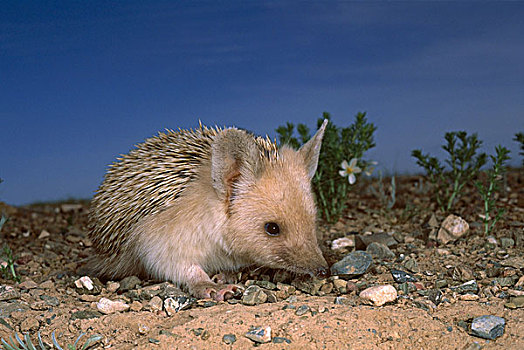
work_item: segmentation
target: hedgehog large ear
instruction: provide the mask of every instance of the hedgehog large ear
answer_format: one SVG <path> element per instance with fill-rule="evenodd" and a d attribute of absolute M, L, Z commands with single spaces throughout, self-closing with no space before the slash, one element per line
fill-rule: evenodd
<path fill-rule="evenodd" d="M 229 200 L 234 183 L 241 179 L 250 183 L 254 182 L 260 169 L 260 152 L 253 137 L 244 131 L 232 128 L 223 130 L 216 136 L 212 145 L 211 168 L 211 174 L 213 186 L 216 192 L 221 200 Z"/>
<path fill-rule="evenodd" d="M 324 133 L 326 127 L 329 121 L 326 118 L 323 123 L 319 129 L 313 137 L 297 151 L 301 154 L 305 162 L 308 175 L 310 179 L 312 179 L 317 169 L 322 140 Z"/>

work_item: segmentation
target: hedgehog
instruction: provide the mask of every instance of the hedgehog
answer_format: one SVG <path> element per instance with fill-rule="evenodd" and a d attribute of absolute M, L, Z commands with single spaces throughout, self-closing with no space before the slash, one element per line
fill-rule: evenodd
<path fill-rule="evenodd" d="M 169 129 L 136 145 L 128 154 L 122 155 L 109 166 L 103 181 L 92 199 L 89 217 L 89 235 L 96 252 L 91 267 L 99 277 L 113 280 L 133 275 L 171 282 L 183 288 L 196 297 L 223 300 L 229 298 L 240 289 L 235 279 L 240 269 L 254 266 L 288 270 L 296 274 L 303 274 L 325 278 L 328 274 L 328 266 L 318 245 L 316 230 L 316 207 L 311 185 L 311 180 L 316 172 L 323 134 L 328 121 L 326 119 L 314 136 L 298 150 L 286 145 L 278 146 L 267 137 L 259 137 L 239 128 L 211 128 L 201 125 L 196 129 L 174 131 Z"/>

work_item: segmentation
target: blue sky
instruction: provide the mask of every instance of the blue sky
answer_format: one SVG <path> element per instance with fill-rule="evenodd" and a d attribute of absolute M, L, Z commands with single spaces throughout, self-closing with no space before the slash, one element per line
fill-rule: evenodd
<path fill-rule="evenodd" d="M 245 1 L 196 2 L 122 1 L 21 1 L 7 0 L 0 11 L 0 179 L 0 200 L 14 205 L 73 197 L 89 198 L 101 182 L 107 165 L 135 144 L 165 128 L 196 127 L 200 118 L 205 124 L 234 125 L 274 137 L 274 129 L 287 121 L 307 123 L 312 128 L 323 111 L 328 111 L 337 125 L 349 125 L 358 111 L 367 111 L 369 120 L 377 125 L 376 146 L 366 157 L 377 160 L 382 170 L 392 174 L 419 171 L 410 153 L 415 147 L 442 157 L 439 150 L 445 131 L 462 130 L 478 133 L 490 154 L 498 143 L 512 149 L 513 164 L 520 164 L 517 145 L 512 139 L 516 131 L 524 131 L 524 2 L 265 2 Z"/>

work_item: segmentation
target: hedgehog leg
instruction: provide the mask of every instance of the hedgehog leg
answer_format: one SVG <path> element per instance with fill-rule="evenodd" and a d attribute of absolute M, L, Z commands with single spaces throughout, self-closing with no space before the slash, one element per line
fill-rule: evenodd
<path fill-rule="evenodd" d="M 233 284 L 237 283 L 239 275 L 240 274 L 236 271 L 224 271 L 214 275 L 211 279 L 212 281 L 217 283 L 220 284 Z"/>
<path fill-rule="evenodd" d="M 200 266 L 196 265 L 192 265 L 186 270 L 188 279 L 186 284 L 191 294 L 198 298 L 211 298 L 220 301 L 226 300 L 232 297 L 235 293 L 241 289 L 240 287 L 232 284 L 220 284 L 214 283 Z"/>

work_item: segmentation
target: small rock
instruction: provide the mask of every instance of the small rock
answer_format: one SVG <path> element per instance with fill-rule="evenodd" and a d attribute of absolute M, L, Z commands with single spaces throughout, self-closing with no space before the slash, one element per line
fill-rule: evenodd
<path fill-rule="evenodd" d="M 39 285 L 39 288 L 44 289 L 54 289 L 55 287 L 55 285 L 53 281 L 52 280 L 48 280 L 43 282 Z"/>
<path fill-rule="evenodd" d="M 319 292 L 318 290 L 318 295 L 324 295 L 328 294 L 332 292 L 334 287 L 333 284 L 334 283 L 329 282 L 321 285 Z"/>
<path fill-rule="evenodd" d="M 132 302 L 130 306 L 130 310 L 133 311 L 137 312 L 142 310 L 143 308 L 143 304 L 136 300 Z"/>
<path fill-rule="evenodd" d="M 8 285 L 0 285 L 0 301 L 4 301 L 21 298 L 20 297 L 21 295 L 19 291 L 13 287 Z"/>
<path fill-rule="evenodd" d="M 465 282 L 463 281 L 468 281 L 474 279 L 474 274 L 472 269 L 467 266 L 463 265 L 459 265 L 459 266 L 454 267 L 452 271 L 452 279 L 455 280 Z"/>
<path fill-rule="evenodd" d="M 295 315 L 300 316 L 304 315 L 305 314 L 310 310 L 309 306 L 305 305 L 302 305 L 298 307 L 295 312 Z"/>
<path fill-rule="evenodd" d="M 19 284 L 19 287 L 23 289 L 28 289 L 26 290 L 37 288 L 38 286 L 39 285 L 30 279 L 27 280 Z"/>
<path fill-rule="evenodd" d="M 138 328 L 138 332 L 142 335 L 143 335 L 147 334 L 150 330 L 150 327 L 145 324 L 139 324 Z"/>
<path fill-rule="evenodd" d="M 348 237 L 344 237 L 336 239 L 332 242 L 331 247 L 332 250 L 336 250 L 346 248 L 351 248 L 355 246 L 355 241 L 354 237 L 350 236 L 346 236 Z"/>
<path fill-rule="evenodd" d="M 418 273 L 420 271 L 417 263 L 415 259 L 411 258 L 407 258 L 404 262 L 403 265 L 406 269 L 414 273 Z"/>
<path fill-rule="evenodd" d="M 49 296 L 44 294 L 45 295 L 40 295 L 40 299 L 45 302 L 46 305 L 53 307 L 59 306 L 60 304 L 60 302 L 58 298 L 53 296 Z"/>
<path fill-rule="evenodd" d="M 467 293 L 467 294 L 460 295 L 458 298 L 459 300 L 468 301 L 476 301 L 480 299 L 480 297 L 479 296 L 475 294 L 471 294 Z"/>
<path fill-rule="evenodd" d="M 395 248 L 398 244 L 397 240 L 391 235 L 387 233 L 377 233 L 370 235 L 356 235 L 355 240 L 355 250 L 365 250 L 369 244 L 374 243 L 380 243 L 386 246 L 391 249 L 391 248 Z"/>
<path fill-rule="evenodd" d="M 149 302 L 148 304 L 147 304 L 151 311 L 156 312 L 161 311 L 162 309 L 163 302 L 161 298 L 158 296 L 154 296 Z"/>
<path fill-rule="evenodd" d="M 434 213 L 433 212 L 428 222 L 428 225 L 433 228 L 438 228 L 439 226 L 438 220 L 437 219 Z"/>
<path fill-rule="evenodd" d="M 497 246 L 498 244 L 497 239 L 493 236 L 487 236 L 486 238 L 487 242 L 493 246 Z"/>
<path fill-rule="evenodd" d="M 433 289 L 428 292 L 428 297 L 431 302 L 437 306 L 442 302 L 442 298 L 443 296 L 442 292 L 438 289 Z"/>
<path fill-rule="evenodd" d="M 273 283 L 269 281 L 268 281 L 259 280 L 255 281 L 255 284 L 265 289 L 272 290 L 276 289 L 277 288 L 276 284 Z"/>
<path fill-rule="evenodd" d="M 129 276 L 127 277 L 126 277 L 120 281 L 120 286 L 119 290 L 122 292 L 126 292 L 130 290 L 135 289 L 139 284 L 140 286 L 141 280 L 136 276 Z"/>
<path fill-rule="evenodd" d="M 492 282 L 493 284 L 497 284 L 501 286 L 502 287 L 509 287 L 513 286 L 514 282 L 513 278 L 509 277 L 496 277 L 498 278 L 494 278 Z"/>
<path fill-rule="evenodd" d="M 493 340 L 503 335 L 505 326 L 505 319 L 501 317 L 490 315 L 485 315 L 473 319 L 471 326 L 471 334 L 482 338 L 487 339 Z"/>
<path fill-rule="evenodd" d="M 108 281 L 106 285 L 106 288 L 109 293 L 113 293 L 117 291 L 120 287 L 120 283 L 113 281 Z"/>
<path fill-rule="evenodd" d="M 332 265 L 330 269 L 332 275 L 337 275 L 342 276 L 347 278 L 351 278 L 362 275 L 368 270 L 371 265 L 373 260 L 371 256 L 367 253 L 362 251 L 355 251 L 348 254 L 341 260 Z"/>
<path fill-rule="evenodd" d="M 343 294 L 347 293 L 347 281 L 346 281 L 342 279 L 336 279 L 334 280 L 333 281 L 334 287 L 339 293 Z"/>
<path fill-rule="evenodd" d="M 397 292 L 395 288 L 391 285 L 382 285 L 380 286 L 376 286 L 368 288 L 362 291 L 359 295 L 363 302 L 371 304 L 377 306 L 381 306 L 388 302 L 396 301 L 397 296 Z"/>
<path fill-rule="evenodd" d="M 105 314 L 110 314 L 129 310 L 130 306 L 127 304 L 121 301 L 112 301 L 104 297 L 102 297 L 96 304 L 98 310 L 101 312 Z"/>
<path fill-rule="evenodd" d="M 44 229 L 45 230 L 42 230 L 38 237 L 38 239 L 42 239 L 46 238 L 50 236 L 50 233 Z"/>
<path fill-rule="evenodd" d="M 395 282 L 400 283 L 411 282 L 415 282 L 419 280 L 414 276 L 404 271 L 400 270 L 393 269 L 392 268 L 391 273 Z"/>
<path fill-rule="evenodd" d="M 247 305 L 255 305 L 259 304 L 264 303 L 266 302 L 268 297 L 260 287 L 256 285 L 250 285 L 244 292 L 241 300 L 242 304 Z"/>
<path fill-rule="evenodd" d="M 511 309 L 522 308 L 524 307 L 524 295 L 522 295 L 518 296 L 510 297 L 509 302 L 505 304 L 505 308 L 506 307 Z"/>
<path fill-rule="evenodd" d="M 372 242 L 366 247 L 366 252 L 370 254 L 372 257 L 381 260 L 395 259 L 395 254 L 385 245 L 381 243 L 376 242 Z"/>
<path fill-rule="evenodd" d="M 23 332 L 33 332 L 39 329 L 40 325 L 38 320 L 36 318 L 32 317 L 27 317 L 20 325 L 20 330 Z"/>
<path fill-rule="evenodd" d="M 516 269 L 520 269 L 524 268 L 524 256 L 518 255 L 514 256 L 509 258 L 507 258 L 500 262 L 502 266 L 511 267 L 515 268 Z"/>
<path fill-rule="evenodd" d="M 191 307 L 197 299 L 187 296 L 180 296 L 178 297 L 170 297 L 165 299 L 164 302 L 164 308 L 169 317 L 177 313 L 181 310 L 187 309 Z"/>
<path fill-rule="evenodd" d="M 235 335 L 233 334 L 225 334 L 222 338 L 222 340 L 225 344 L 230 345 L 236 342 L 237 339 Z"/>
<path fill-rule="evenodd" d="M 282 343 L 286 342 L 284 343 L 290 344 L 292 341 L 290 339 L 283 337 L 274 337 L 272 340 L 272 342 L 278 344 Z"/>
<path fill-rule="evenodd" d="M 446 244 L 450 242 L 454 241 L 467 233 L 469 229 L 469 224 L 465 220 L 458 216 L 453 215 L 449 215 L 443 222 L 438 232 L 437 237 L 437 241 L 441 244 Z"/>
<path fill-rule="evenodd" d="M 504 237 L 500 239 L 501 245 L 502 248 L 505 249 L 513 248 L 514 244 L 515 246 L 515 241 L 511 238 Z"/>
<path fill-rule="evenodd" d="M 442 279 L 440 280 L 436 280 L 435 283 L 435 288 L 439 289 L 446 288 L 448 285 L 448 281 L 446 279 Z"/>
<path fill-rule="evenodd" d="M 94 289 L 94 285 L 93 282 L 90 277 L 86 276 L 84 276 L 74 282 L 75 286 L 80 289 L 85 289 L 89 291 L 91 291 Z"/>
<path fill-rule="evenodd" d="M 308 294 L 313 295 L 318 295 L 321 288 L 326 282 L 326 280 L 323 280 L 315 278 L 305 278 L 303 279 L 296 279 L 292 281 L 292 285 L 297 289 Z"/>
<path fill-rule="evenodd" d="M 255 327 L 245 334 L 246 337 L 251 340 L 257 343 L 267 343 L 271 341 L 271 327 L 267 326 L 265 327 Z"/>
<path fill-rule="evenodd" d="M 474 293 L 474 294 L 478 293 L 479 289 L 477 282 L 475 280 L 471 280 L 469 281 L 464 283 L 458 286 L 451 287 L 451 290 L 458 293 L 462 294 L 469 293 Z"/>

